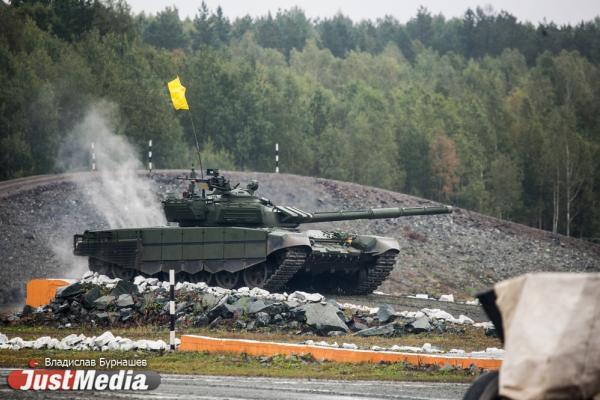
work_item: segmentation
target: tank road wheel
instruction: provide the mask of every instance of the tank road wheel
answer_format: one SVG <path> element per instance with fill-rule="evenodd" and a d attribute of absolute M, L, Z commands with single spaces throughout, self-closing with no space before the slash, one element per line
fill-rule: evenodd
<path fill-rule="evenodd" d="M 119 278 L 126 281 L 133 281 L 134 277 L 139 274 L 138 271 L 134 270 L 135 269 L 121 267 L 115 264 L 111 267 L 113 277 Z"/>
<path fill-rule="evenodd" d="M 240 275 L 238 272 L 232 273 L 225 271 L 221 271 L 214 274 L 216 284 L 221 287 L 227 289 L 232 289 L 236 287 L 240 279 Z"/>
<path fill-rule="evenodd" d="M 244 283 L 247 287 L 252 288 L 256 287 L 261 288 L 265 285 L 269 275 L 267 266 L 265 262 L 255 265 L 243 271 L 243 279 Z"/>

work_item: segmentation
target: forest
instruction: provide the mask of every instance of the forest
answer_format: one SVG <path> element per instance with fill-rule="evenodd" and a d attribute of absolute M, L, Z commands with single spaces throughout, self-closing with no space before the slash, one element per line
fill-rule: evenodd
<path fill-rule="evenodd" d="M 522 22 L 508 12 L 485 8 L 469 9 L 459 18 L 448 19 L 422 8 L 405 24 L 390 16 L 375 20 L 353 21 L 342 14 L 312 20 L 298 7 L 259 17 L 227 18 L 221 8 L 211 9 L 201 2 L 194 18 L 181 18 L 176 8 L 168 7 L 154 15 L 134 14 L 124 0 L 14 0 L 7 4 L 0 1 L 0 180 L 61 171 L 65 168 L 58 160 L 62 144 L 90 107 L 99 102 L 113 104 L 112 120 L 117 133 L 126 136 L 144 156 L 148 139 L 153 139 L 155 168 L 186 168 L 196 161 L 192 120 L 200 140 L 204 165 L 224 169 L 274 171 L 274 143 L 279 143 L 281 172 L 351 181 L 424 197 L 565 235 L 598 240 L 600 236 L 600 16 L 572 25 Z M 178 75 L 186 89 L 190 112 L 173 110 L 165 83 Z"/>

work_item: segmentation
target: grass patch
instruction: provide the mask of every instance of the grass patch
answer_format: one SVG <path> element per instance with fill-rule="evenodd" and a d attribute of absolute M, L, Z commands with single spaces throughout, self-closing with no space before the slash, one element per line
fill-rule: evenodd
<path fill-rule="evenodd" d="M 398 337 L 373 337 L 365 338 L 349 335 L 338 337 L 323 337 L 307 334 L 296 334 L 288 332 L 262 330 L 250 332 L 225 329 L 187 328 L 178 334 L 194 334 L 220 338 L 250 339 L 268 341 L 292 343 L 299 343 L 309 339 L 317 341 L 324 340 L 331 343 L 335 341 L 341 344 L 342 342 L 353 343 L 362 348 L 369 348 L 374 345 L 382 347 L 390 347 L 394 345 L 421 346 L 425 343 L 429 343 L 446 351 L 456 347 L 469 351 L 484 350 L 488 347 L 503 347 L 499 339 L 485 336 L 484 329 L 465 326 L 463 332 L 430 333 L 410 334 Z M 116 336 L 126 337 L 132 339 L 162 339 L 168 342 L 169 332 L 165 327 L 144 326 L 125 328 L 96 328 L 86 327 L 59 329 L 54 327 L 38 326 L 12 325 L 0 327 L 0 332 L 10 337 L 19 336 L 26 340 L 35 339 L 42 336 L 50 336 L 59 339 L 73 333 L 78 334 L 82 333 L 88 336 L 97 336 L 109 329 Z"/>
<path fill-rule="evenodd" d="M 241 355 L 182 352 L 169 353 L 131 352 L 112 351 L 108 352 L 41 350 L 24 349 L 18 351 L 0 350 L 0 367 L 25 367 L 30 359 L 35 359 L 41 363 L 46 356 L 55 359 L 96 359 L 99 366 L 99 358 L 114 359 L 146 359 L 150 370 L 162 373 L 268 377 L 321 379 L 411 381 L 462 382 L 471 382 L 475 376 L 467 370 L 424 368 L 415 367 L 401 363 L 385 364 L 350 364 L 330 362 L 321 362 L 293 356 L 289 357 L 278 356 L 270 358 Z"/>

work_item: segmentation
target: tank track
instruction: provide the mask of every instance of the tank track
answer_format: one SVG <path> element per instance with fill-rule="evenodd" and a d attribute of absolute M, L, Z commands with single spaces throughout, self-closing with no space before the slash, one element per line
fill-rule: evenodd
<path fill-rule="evenodd" d="M 359 281 L 356 287 L 351 294 L 364 295 L 370 294 L 390 275 L 395 265 L 398 252 L 389 251 L 378 256 L 373 267 L 368 268 L 367 276 Z"/>
<path fill-rule="evenodd" d="M 276 268 L 275 272 L 269 277 L 262 288 L 271 292 L 276 292 L 283 288 L 302 267 L 305 264 L 308 253 L 307 249 L 299 248 L 289 248 L 283 251 L 283 259 Z"/>

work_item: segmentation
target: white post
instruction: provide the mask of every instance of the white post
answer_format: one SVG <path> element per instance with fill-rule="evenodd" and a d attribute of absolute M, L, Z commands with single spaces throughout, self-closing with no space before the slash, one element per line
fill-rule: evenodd
<path fill-rule="evenodd" d="M 91 156 L 92 160 L 91 167 L 92 171 L 96 171 L 96 159 L 95 148 L 95 144 L 93 141 L 91 144 Z"/>
<path fill-rule="evenodd" d="M 169 305 L 170 319 L 170 350 L 173 351 L 175 350 L 175 289 L 174 291 L 175 285 L 175 273 L 174 269 L 170 269 L 169 272 L 170 297 Z"/>
<path fill-rule="evenodd" d="M 152 140 L 150 139 L 148 143 L 149 147 L 148 156 L 148 168 L 150 173 L 152 173 Z"/>
<path fill-rule="evenodd" d="M 275 145 L 275 173 L 279 173 L 279 146 L 277 142 Z"/>

